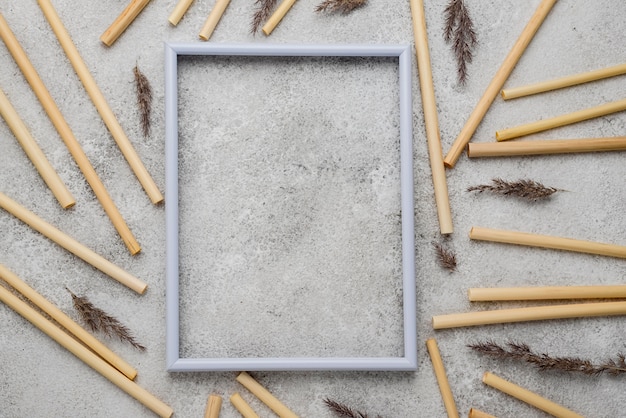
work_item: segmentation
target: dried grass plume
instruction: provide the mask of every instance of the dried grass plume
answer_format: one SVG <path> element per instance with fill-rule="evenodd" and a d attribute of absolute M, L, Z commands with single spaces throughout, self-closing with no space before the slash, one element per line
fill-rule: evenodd
<path fill-rule="evenodd" d="M 446 248 L 441 244 L 433 241 L 433 246 L 435 250 L 439 264 L 443 268 L 451 272 L 457 271 L 457 262 L 456 255 L 450 250 Z"/>
<path fill-rule="evenodd" d="M 358 8 L 362 7 L 366 4 L 367 0 L 325 0 L 315 8 L 315 12 L 338 12 L 343 14 L 347 14 Z"/>
<path fill-rule="evenodd" d="M 514 196 L 530 200 L 544 199 L 561 190 L 551 187 L 544 186 L 542 183 L 527 179 L 523 179 L 516 181 L 506 181 L 500 178 L 494 178 L 491 185 L 481 185 L 468 187 L 466 191 L 470 192 L 475 191 L 481 193 L 486 191 L 501 195 L 510 196 Z"/>
<path fill-rule="evenodd" d="M 473 23 L 463 0 L 450 0 L 444 11 L 445 22 L 444 37 L 446 42 L 452 44 L 452 49 L 455 55 L 457 63 L 457 76 L 459 83 L 465 84 L 468 74 L 468 64 L 473 60 L 473 50 L 477 43 L 477 38 Z"/>
<path fill-rule="evenodd" d="M 329 409 L 338 417 L 343 418 L 369 418 L 369 415 L 363 412 L 355 410 L 343 404 L 329 398 L 325 398 L 324 402 Z M 375 418 L 382 418 L 379 414 Z"/>
<path fill-rule="evenodd" d="M 139 69 L 137 65 L 133 69 L 135 79 L 137 102 L 140 113 L 140 118 L 143 134 L 145 138 L 150 134 L 151 126 L 150 122 L 152 102 L 152 88 L 147 78 Z"/>
<path fill-rule="evenodd" d="M 532 364 L 542 371 L 551 370 L 556 370 L 568 372 L 578 372 L 587 375 L 598 375 L 603 374 L 618 375 L 626 372 L 626 359 L 624 355 L 620 353 L 615 359 L 610 359 L 600 364 L 594 364 L 589 360 L 576 357 L 555 357 L 548 354 L 539 354 L 532 351 L 529 346 L 523 343 L 509 342 L 503 346 L 499 345 L 492 341 L 487 341 L 469 345 L 467 346 L 477 352 L 500 358 L 508 359 L 519 360 Z"/>
<path fill-rule="evenodd" d="M 111 316 L 102 310 L 96 307 L 89 301 L 87 297 L 79 297 L 66 288 L 72 297 L 74 307 L 79 314 L 84 323 L 93 331 L 98 331 L 103 333 L 109 337 L 114 336 L 118 337 L 120 341 L 127 342 L 135 348 L 141 351 L 145 351 L 146 347 L 136 341 L 128 328 L 119 322 L 116 318 Z"/>
<path fill-rule="evenodd" d="M 255 3 L 257 5 L 257 9 L 253 15 L 251 24 L 250 33 L 256 34 L 263 24 L 271 15 L 276 5 L 277 0 L 256 0 Z"/>

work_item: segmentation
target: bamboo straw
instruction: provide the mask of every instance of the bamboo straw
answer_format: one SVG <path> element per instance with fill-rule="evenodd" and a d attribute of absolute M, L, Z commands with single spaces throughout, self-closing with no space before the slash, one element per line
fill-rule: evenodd
<path fill-rule="evenodd" d="M 471 408 L 469 412 L 468 418 L 497 418 L 494 416 L 477 409 L 473 408 Z"/>
<path fill-rule="evenodd" d="M 626 137 L 609 137 L 607 138 L 594 138 L 578 139 L 518 141 L 510 142 L 480 143 L 472 143 L 468 144 L 468 157 L 492 157 L 511 156 L 534 155 L 557 154 L 572 153 L 595 152 L 618 151 L 626 150 Z"/>
<path fill-rule="evenodd" d="M 502 90 L 501 95 L 504 100 L 513 99 L 563 88 L 603 79 L 619 75 L 626 74 L 626 63 L 605 68 L 558 78 L 546 81 L 531 84 L 514 88 L 506 89 Z"/>
<path fill-rule="evenodd" d="M 562 406 L 526 389 L 519 386 L 497 376 L 490 372 L 486 372 L 483 377 L 483 382 L 488 385 L 520 400 L 554 416 L 564 418 L 584 418 L 583 416 L 578 414 L 573 411 Z"/>
<path fill-rule="evenodd" d="M 127 28 L 135 19 L 151 0 L 132 0 L 129 4 L 109 27 L 100 37 L 100 39 L 106 46 L 111 46 Z"/>
<path fill-rule="evenodd" d="M 622 258 L 626 258 L 626 247 L 617 245 L 593 242 L 589 241 L 543 235 L 511 231 L 493 229 L 478 227 L 472 227 L 469 234 L 470 239 L 503 243 L 522 245 L 563 250 L 585 253 Z"/>
<path fill-rule="evenodd" d="M 433 316 L 432 320 L 433 328 L 438 329 L 453 328 L 471 326 L 495 324 L 520 322 L 559 319 L 588 317 L 599 316 L 613 316 L 626 314 L 626 302 L 601 302 L 597 303 L 591 303 L 560 305 L 555 305 L 531 307 L 473 312 Z"/>
<path fill-rule="evenodd" d="M 132 255 L 139 253 L 141 248 L 123 218 L 89 160 L 60 111 L 58 107 L 21 46 L 2 15 L 0 13 L 0 36 L 36 95 L 51 121 L 61 137 L 109 218 Z"/>
<path fill-rule="evenodd" d="M 221 396 L 215 395 L 213 394 L 208 397 L 207 404 L 204 416 L 204 418 L 219 418 L 220 410 L 221 410 L 222 400 Z"/>
<path fill-rule="evenodd" d="M 262 28 L 263 33 L 268 37 L 271 33 L 284 17 L 293 5 L 296 0 L 283 0 L 274 13 L 270 17 L 266 23 Z"/>
<path fill-rule="evenodd" d="M 231 0 L 217 0 L 203 27 L 200 32 L 199 36 L 201 40 L 207 41 L 211 36 Z"/>
<path fill-rule="evenodd" d="M 458 417 L 459 415 L 447 377 L 444 365 L 435 339 L 431 338 L 426 341 L 426 345 L 430 356 L 434 371 L 441 393 L 446 411 L 449 418 Z"/>
<path fill-rule="evenodd" d="M 503 62 L 493 78 L 453 144 L 450 150 L 444 159 L 444 164 L 448 167 L 453 168 L 465 147 L 470 141 L 478 126 L 523 53 L 542 23 L 545 19 L 557 0 L 543 0 L 538 7 L 511 50 Z"/>
<path fill-rule="evenodd" d="M 31 302 L 48 315 L 92 350 L 126 376 L 133 381 L 136 376 L 137 372 L 134 368 L 85 330 L 59 309 L 32 288 L 16 275 L 0 263 L 0 278 L 10 285 L 22 295 L 29 299 Z"/>
<path fill-rule="evenodd" d="M 179 0 L 177 4 L 168 19 L 168 20 L 172 25 L 176 26 L 180 21 L 193 2 L 193 0 Z"/>
<path fill-rule="evenodd" d="M 146 290 L 147 284 L 104 258 L 47 222 L 42 219 L 27 209 L 0 192 L 0 207 L 28 225 L 32 228 L 99 270 L 138 293 L 141 294 Z"/>
<path fill-rule="evenodd" d="M 245 400 L 241 397 L 239 393 L 235 393 L 229 398 L 232 404 L 244 418 L 259 418 L 259 417 Z"/>
<path fill-rule="evenodd" d="M 282 418 L 298 418 L 298 416 L 283 404 L 266 389 L 255 380 L 246 372 L 241 372 L 236 379 L 239 382 L 271 409 L 279 416 Z"/>
<path fill-rule="evenodd" d="M 22 301 L 2 286 L 0 286 L 0 300 L 6 304 L 62 346 L 113 383 L 161 417 L 169 417 L 173 414 L 173 410 L 167 405 L 129 379 L 108 363 L 77 341 L 64 332 L 26 303 Z"/>
<path fill-rule="evenodd" d="M 626 110 L 626 99 L 621 100 L 566 114 L 551 118 L 530 123 L 502 130 L 496 132 L 496 140 L 503 141 L 547 130 L 610 114 Z"/>
<path fill-rule="evenodd" d="M 470 288 L 468 291 L 468 297 L 470 301 L 510 301 L 533 300 L 552 300 L 575 299 L 599 299 L 626 298 L 626 285 L 590 285 L 588 286 L 568 286 L 524 287 L 498 288 Z"/>
<path fill-rule="evenodd" d="M 446 176 L 441 145 L 439 126 L 430 59 L 423 0 L 411 0 L 410 5 L 412 13 L 414 35 L 417 61 L 427 140 L 434 191 L 441 234 L 449 234 L 453 232 L 453 228 Z"/>
<path fill-rule="evenodd" d="M 39 5 L 71 63 L 103 120 L 142 186 L 154 204 L 162 202 L 163 196 L 152 179 L 123 130 L 84 62 L 55 10 L 49 0 L 38 0 Z"/>
<path fill-rule="evenodd" d="M 75 200 L 71 193 L 67 188 L 58 174 L 50 163 L 22 120 L 21 119 L 2 90 L 0 90 L 0 114 L 4 119 L 32 163 L 61 206 L 66 209 L 75 205 Z"/>

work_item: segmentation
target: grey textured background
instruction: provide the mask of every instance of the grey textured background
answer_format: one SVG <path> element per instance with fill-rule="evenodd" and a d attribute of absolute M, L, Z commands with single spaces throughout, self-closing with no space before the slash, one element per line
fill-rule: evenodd
<path fill-rule="evenodd" d="M 182 64 L 181 86 L 189 90 L 179 109 L 184 140 L 182 188 L 202 186 L 184 196 L 182 227 L 191 233 L 182 243 L 185 264 L 183 350 L 235 350 L 259 356 L 280 352 L 391 353 L 398 349 L 398 289 L 380 278 L 394 279 L 398 273 L 395 179 L 397 175 L 394 115 L 393 66 L 384 62 L 336 63 L 320 66 L 304 59 L 293 73 L 282 62 L 222 61 L 222 68 L 191 60 Z M 321 401 L 325 396 L 385 417 L 446 416 L 423 341 L 436 336 L 461 416 L 473 406 L 500 417 L 540 417 L 544 414 L 482 384 L 480 378 L 488 369 L 589 417 L 624 417 L 625 385 L 623 377 L 593 377 L 537 371 L 530 366 L 480 357 L 466 349 L 466 344 L 483 339 L 525 341 L 538 351 L 603 360 L 625 350 L 623 317 L 582 319 L 432 331 L 432 315 L 532 304 L 528 303 L 469 304 L 465 293 L 468 287 L 621 283 L 625 261 L 611 258 L 468 241 L 467 233 L 474 224 L 626 245 L 622 153 L 469 160 L 465 155 L 447 172 L 455 231 L 446 241 L 459 258 L 458 273 L 447 273 L 437 265 L 431 244 L 440 238 L 433 196 L 417 77 L 413 86 L 419 370 L 415 373 L 254 373 L 262 383 L 302 417 L 331 417 Z M 176 417 L 201 417 L 210 392 L 225 396 L 221 417 L 239 416 L 226 399 L 238 390 L 263 417 L 272 414 L 234 381 L 235 373 L 170 374 L 165 371 L 164 207 L 151 205 L 108 133 L 34 0 L 2 2 L 0 9 L 47 86 L 142 247 L 142 254 L 130 256 L 6 49 L 1 46 L 0 84 L 77 200 L 75 209 L 61 210 L 4 123 L 0 123 L 0 180 L 3 192 L 118 265 L 148 282 L 148 291 L 139 297 L 5 213 L 0 211 L 0 261 L 71 316 L 76 317 L 64 285 L 121 319 L 149 349 L 143 354 L 115 340 L 103 340 L 138 369 L 137 382 L 173 407 Z M 126 0 L 79 2 L 55 0 L 54 5 L 105 96 L 157 184 L 164 189 L 163 41 L 195 41 L 213 2 L 196 1 L 176 29 L 166 21 L 176 1 L 154 0 L 110 49 L 97 39 L 127 4 Z M 153 414 L 4 306 L 0 306 L 0 417 L 147 417 Z M 444 0 L 426 3 L 426 14 L 444 154 L 448 150 L 480 96 L 540 1 L 467 1 L 479 38 L 467 85 L 456 83 L 454 57 L 442 37 Z M 561 1 L 555 6 L 506 84 L 513 86 L 626 62 L 623 1 Z M 254 2 L 233 0 L 209 42 L 348 43 L 413 43 L 409 2 L 372 1 L 349 16 L 314 14 L 315 0 L 299 0 L 270 37 L 247 33 Z M 474 136 L 476 142 L 493 141 L 496 130 L 624 98 L 624 77 L 505 103 L 498 97 Z M 464 192 L 468 186 L 487 182 L 495 176 L 511 180 L 528 177 L 565 190 L 546 202 L 532 203 Z M 624 135 L 626 117 L 621 113 L 534 135 L 538 138 L 574 138 Z M 137 63 L 154 87 L 153 133 L 148 139 L 141 137 L 131 68 Z M 338 212 L 354 215 L 344 223 Z"/>

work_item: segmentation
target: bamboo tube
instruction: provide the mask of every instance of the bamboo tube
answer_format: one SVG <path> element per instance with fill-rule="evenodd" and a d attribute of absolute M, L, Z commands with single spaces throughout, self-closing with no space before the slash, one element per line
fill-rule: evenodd
<path fill-rule="evenodd" d="M 73 67 L 80 79 L 104 122 L 133 171 L 152 202 L 156 204 L 163 201 L 163 196 L 152 179 L 123 130 L 84 62 L 55 10 L 49 0 L 38 0 L 38 3 Z"/>
<path fill-rule="evenodd" d="M 557 0 L 542 0 L 538 7 L 511 50 L 503 62 L 493 78 L 453 144 L 450 150 L 444 159 L 444 164 L 448 167 L 454 167 L 458 159 L 466 146 L 470 141 L 478 126 L 484 117 L 486 113 L 523 53 L 552 8 Z"/>
<path fill-rule="evenodd" d="M 193 2 L 193 0 L 179 0 L 177 4 L 168 19 L 168 20 L 172 25 L 176 26 L 180 21 Z"/>
<path fill-rule="evenodd" d="M 480 143 L 472 143 L 468 144 L 468 157 L 490 157 L 513 156 L 554 154 L 594 152 L 619 151 L 626 150 L 626 137 L 610 137 L 608 138 L 594 138 L 578 139 L 518 141 L 510 142 Z"/>
<path fill-rule="evenodd" d="M 468 418 L 496 418 L 495 416 L 491 415 L 480 410 L 474 408 L 470 408 Z"/>
<path fill-rule="evenodd" d="M 92 368 L 161 417 L 170 417 L 173 413 L 172 409 L 153 395 L 129 379 L 108 363 L 77 341 L 64 332 L 26 303 L 22 301 L 2 286 L 0 286 L 0 300 L 6 304 L 54 340 Z"/>
<path fill-rule="evenodd" d="M 138 293 L 141 294 L 146 290 L 147 284 L 109 261 L 42 219 L 4 194 L 0 192 L 0 207 L 8 212 L 28 225 L 32 228 L 99 270 Z"/>
<path fill-rule="evenodd" d="M 432 321 L 433 329 L 439 329 L 496 324 L 559 319 L 588 317 L 601 316 L 614 316 L 626 314 L 626 302 L 601 302 L 597 303 L 591 303 L 543 306 L 508 309 L 453 314 L 433 316 Z"/>
<path fill-rule="evenodd" d="M 520 232 L 493 229 L 478 227 L 472 227 L 469 235 L 470 239 L 503 243 L 522 245 L 570 251 L 622 258 L 626 258 L 626 247 L 617 245 L 593 242 L 589 241 Z"/>
<path fill-rule="evenodd" d="M 111 46 L 127 28 L 135 19 L 151 0 L 132 0 L 128 5 L 109 27 L 100 37 L 100 39 L 106 46 Z"/>
<path fill-rule="evenodd" d="M 626 298 L 626 285 L 590 285 L 588 286 L 563 286 L 529 287 L 493 288 L 470 288 L 468 291 L 468 297 L 470 301 L 510 301 L 533 300 L 553 300 L 576 299 L 599 299 Z"/>
<path fill-rule="evenodd" d="M 36 142 L 2 90 L 0 90 L 0 113 L 4 119 L 32 163 L 61 206 L 66 209 L 75 205 L 75 200 L 71 193 L 67 188 Z"/>
<path fill-rule="evenodd" d="M 266 389 L 255 380 L 246 372 L 241 372 L 235 379 L 245 387 L 278 415 L 282 418 L 297 418 L 298 416 L 283 404 Z"/>
<path fill-rule="evenodd" d="M 502 90 L 501 95 L 504 100 L 513 99 L 563 88 L 603 79 L 619 75 L 626 74 L 626 63 L 605 68 L 558 78 L 546 81 L 531 84 L 514 88 L 506 89 Z"/>
<path fill-rule="evenodd" d="M 439 126 L 430 59 L 423 0 L 411 0 L 410 5 L 412 14 L 415 45 L 423 108 L 433 185 L 440 229 L 441 234 L 449 234 L 453 232 L 453 228 L 446 176 L 441 145 Z"/>
<path fill-rule="evenodd" d="M 231 0 L 217 0 L 203 27 L 200 32 L 199 36 L 201 40 L 207 41 L 211 36 Z"/>
<path fill-rule="evenodd" d="M 80 326 L 58 308 L 33 289 L 15 274 L 0 263 L 0 278 L 11 286 L 22 295 L 28 299 L 36 306 L 48 315 L 92 350 L 127 377 L 133 381 L 138 372 L 130 365 Z"/>
<path fill-rule="evenodd" d="M 621 100 L 566 114 L 551 118 L 530 123 L 502 130 L 496 132 L 496 140 L 503 141 L 547 130 L 610 114 L 626 110 L 626 99 Z"/>
<path fill-rule="evenodd" d="M 493 373 L 486 372 L 483 377 L 483 383 L 488 385 L 520 400 L 554 416 L 564 418 L 584 418 L 583 416 L 578 414 L 573 411 L 547 399 L 537 394 L 501 378 Z"/>
<path fill-rule="evenodd" d="M 204 418 L 219 418 L 220 410 L 221 410 L 222 400 L 221 396 L 215 395 L 213 394 L 208 397 L 207 404 L 204 416 Z"/>
<path fill-rule="evenodd" d="M 284 17 L 293 5 L 296 0 L 283 0 L 281 3 L 262 28 L 263 33 L 268 37 L 271 33 Z"/>
<path fill-rule="evenodd" d="M 105 187 L 73 133 L 58 107 L 21 46 L 2 15 L 0 13 L 0 36 L 36 95 L 45 111 L 61 137 L 109 218 L 132 255 L 136 254 L 142 250 L 110 196 Z"/>
<path fill-rule="evenodd" d="M 446 411 L 449 418 L 458 417 L 459 415 L 447 377 L 444 365 L 435 339 L 431 338 L 426 341 L 426 345 L 430 356 L 434 371 L 441 393 Z"/>
<path fill-rule="evenodd" d="M 245 400 L 241 397 L 239 393 L 235 393 L 229 398 L 232 404 L 244 418 L 259 418 L 259 417 Z"/>

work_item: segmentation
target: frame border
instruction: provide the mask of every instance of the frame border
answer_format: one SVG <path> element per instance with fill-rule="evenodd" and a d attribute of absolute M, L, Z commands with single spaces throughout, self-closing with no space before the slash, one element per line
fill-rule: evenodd
<path fill-rule="evenodd" d="M 166 370 L 172 372 L 229 371 L 320 371 L 333 370 L 356 371 L 413 371 L 417 369 L 416 292 L 414 218 L 414 193 L 413 174 L 411 52 L 410 45 L 330 45 L 286 44 L 218 44 L 165 42 L 165 127 L 166 223 Z M 337 357 L 207 358 L 181 358 L 179 348 L 180 338 L 179 281 L 178 130 L 178 58 L 180 56 L 250 56 L 301 57 L 308 56 L 331 57 L 397 57 L 399 61 L 400 153 L 402 249 L 404 357 Z"/>

